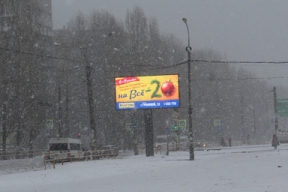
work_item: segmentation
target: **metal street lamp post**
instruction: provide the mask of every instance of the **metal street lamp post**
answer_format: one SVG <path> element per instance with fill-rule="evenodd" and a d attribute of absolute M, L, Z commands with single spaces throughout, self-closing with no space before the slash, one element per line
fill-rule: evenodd
<path fill-rule="evenodd" d="M 190 156 L 190 160 L 194 160 L 194 147 L 193 136 L 192 119 L 192 112 L 191 95 L 191 80 L 192 82 L 191 75 L 191 54 L 192 48 L 190 45 L 190 41 L 189 28 L 187 23 L 187 19 L 186 18 L 182 18 L 183 22 L 186 24 L 188 35 L 188 45 L 186 48 L 186 49 L 188 56 L 188 63 L 187 61 L 188 69 L 188 107 L 189 125 L 189 141 L 190 139 L 189 146 Z"/>

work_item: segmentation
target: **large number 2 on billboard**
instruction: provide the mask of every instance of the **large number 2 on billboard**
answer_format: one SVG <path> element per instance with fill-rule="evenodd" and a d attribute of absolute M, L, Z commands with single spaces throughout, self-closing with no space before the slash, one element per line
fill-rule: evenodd
<path fill-rule="evenodd" d="M 163 95 L 159 94 L 157 94 L 160 88 L 160 82 L 157 80 L 152 80 L 150 84 L 152 85 L 155 84 L 157 85 L 156 88 L 151 96 L 151 100 L 153 98 L 159 98 Z"/>

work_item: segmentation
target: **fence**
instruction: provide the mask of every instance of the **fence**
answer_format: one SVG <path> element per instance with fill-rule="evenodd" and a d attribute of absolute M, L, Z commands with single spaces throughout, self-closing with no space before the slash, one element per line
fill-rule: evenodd
<path fill-rule="evenodd" d="M 85 161 L 92 160 L 97 160 L 105 158 L 109 158 L 114 157 L 115 159 L 118 155 L 118 151 L 112 150 L 100 151 L 102 150 L 96 150 L 92 151 L 86 151 L 82 153 L 83 152 L 79 152 L 77 157 L 75 157 L 71 156 L 69 152 L 67 153 L 61 153 L 59 157 L 59 153 L 56 157 L 56 155 L 45 155 L 44 158 L 44 166 L 46 171 L 46 166 L 48 162 L 52 163 L 53 165 L 54 170 L 56 166 L 56 163 L 61 163 L 63 166 L 64 162 L 69 162 L 71 163 L 77 161 L 82 161 L 87 160 Z"/>
<path fill-rule="evenodd" d="M 170 144 L 169 147 L 169 151 L 184 151 L 190 149 L 185 145 L 187 144 Z M 161 154 L 167 151 L 167 144 L 158 144 L 154 146 L 154 150 L 155 154 Z M 145 146 L 138 146 L 138 150 L 142 155 L 144 154 L 146 149 Z"/>
<path fill-rule="evenodd" d="M 41 156 L 44 155 L 46 150 L 29 150 L 25 151 L 13 150 L 10 150 L 6 151 L 0 151 L 0 160 L 7 160 L 14 159 L 18 159 L 33 158 L 37 156 Z"/>

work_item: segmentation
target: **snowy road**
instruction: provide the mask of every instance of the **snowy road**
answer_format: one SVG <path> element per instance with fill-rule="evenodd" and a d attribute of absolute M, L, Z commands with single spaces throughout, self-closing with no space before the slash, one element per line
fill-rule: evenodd
<path fill-rule="evenodd" d="M 246 191 L 260 192 L 268 191 L 287 192 L 288 186 L 288 145 L 281 144 L 278 150 L 273 150 L 271 146 L 258 146 L 226 148 L 219 151 L 195 151 L 195 161 L 189 161 L 189 152 L 170 152 L 169 156 L 157 154 L 153 157 L 145 157 L 144 155 L 132 156 L 122 159 L 107 159 L 98 161 L 94 161 L 71 163 L 56 165 L 56 169 L 40 170 L 0 175 L 0 191 L 11 192 L 19 191 L 23 192 L 42 191 L 59 191 L 63 192 L 94 191 L 115 191 L 120 192 L 135 191 L 140 192 L 144 191 L 155 192 L 163 191 L 167 192 L 182 191 L 216 191 L 238 192 Z"/>

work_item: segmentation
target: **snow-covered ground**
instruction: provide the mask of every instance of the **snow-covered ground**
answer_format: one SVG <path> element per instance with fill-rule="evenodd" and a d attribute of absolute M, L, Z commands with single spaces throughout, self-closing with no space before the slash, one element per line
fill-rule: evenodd
<path fill-rule="evenodd" d="M 281 144 L 276 151 L 270 145 L 262 146 L 236 147 L 224 148 L 220 150 L 200 151 L 195 151 L 195 161 L 189 161 L 189 152 L 170 152 L 169 156 L 157 153 L 154 157 L 146 157 L 145 155 L 129 156 L 122 158 L 80 162 L 66 163 L 62 166 L 61 164 L 56 164 L 56 170 L 51 165 L 44 171 L 43 158 L 28 160 L 18 160 L 0 161 L 0 191 L 10 192 L 54 191 L 68 192 L 89 191 L 109 191 L 126 192 L 130 191 L 137 192 L 163 192 L 197 191 L 206 192 L 219 192 L 217 191 L 238 192 L 288 192 L 288 144 Z M 25 162 L 26 169 L 20 168 Z"/>

